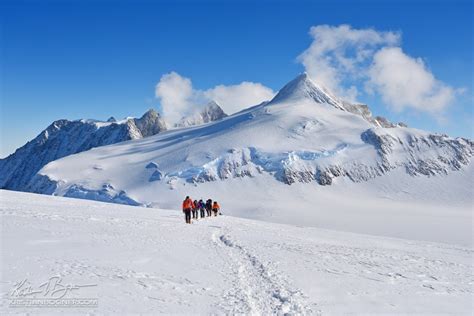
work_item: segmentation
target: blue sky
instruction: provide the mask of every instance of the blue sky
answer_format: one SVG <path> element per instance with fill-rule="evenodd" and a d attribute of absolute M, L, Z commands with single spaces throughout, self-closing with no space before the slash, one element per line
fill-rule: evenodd
<path fill-rule="evenodd" d="M 54 120 L 62 118 L 75 119 L 138 116 L 151 107 L 160 109 L 160 99 L 155 97 L 155 87 L 163 75 L 173 72 L 190 79 L 195 90 L 205 91 L 219 85 L 235 85 L 245 81 L 257 83 L 276 91 L 306 68 L 297 59 L 314 42 L 309 33 L 311 27 L 321 25 L 337 26 L 347 23 L 354 30 L 372 29 L 378 32 L 395 32 L 400 35 L 399 45 L 408 57 L 422 61 L 427 71 L 439 82 L 455 91 L 455 96 L 442 110 L 435 113 L 411 106 L 396 109 L 379 94 L 370 95 L 362 91 L 363 83 L 358 83 L 360 92 L 356 100 L 369 104 L 374 113 L 383 115 L 395 121 L 405 121 L 411 126 L 427 130 L 472 138 L 473 70 L 472 56 L 473 52 L 473 9 L 470 1 L 207 1 L 3 1 L 0 5 L 1 29 L 1 156 L 4 157 L 35 136 Z"/>

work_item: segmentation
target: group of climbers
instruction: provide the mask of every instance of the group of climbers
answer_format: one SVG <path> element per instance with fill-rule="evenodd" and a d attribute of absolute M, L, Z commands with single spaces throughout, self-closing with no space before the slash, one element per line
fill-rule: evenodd
<path fill-rule="evenodd" d="M 190 224 L 192 219 L 198 219 L 200 214 L 201 218 L 213 216 L 211 215 L 214 214 L 214 216 L 221 215 L 220 211 L 220 207 L 217 201 L 213 201 L 209 198 L 205 203 L 201 198 L 199 201 L 195 200 L 193 201 L 188 195 L 182 205 L 182 210 L 185 215 L 185 219 L 186 223 Z"/>

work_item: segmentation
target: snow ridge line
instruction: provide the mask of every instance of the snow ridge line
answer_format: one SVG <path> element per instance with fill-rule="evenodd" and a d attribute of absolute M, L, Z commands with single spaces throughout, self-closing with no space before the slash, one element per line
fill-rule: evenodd
<path fill-rule="evenodd" d="M 237 290 L 232 290 L 227 294 L 235 299 L 234 312 L 242 313 L 252 315 L 306 315 L 314 312 L 303 303 L 304 296 L 300 290 L 291 290 L 279 272 L 272 271 L 246 249 L 240 245 L 235 243 L 228 235 L 221 235 L 217 238 L 213 237 L 229 250 L 229 256 L 232 260 L 232 264 L 236 272 L 237 284 Z"/>

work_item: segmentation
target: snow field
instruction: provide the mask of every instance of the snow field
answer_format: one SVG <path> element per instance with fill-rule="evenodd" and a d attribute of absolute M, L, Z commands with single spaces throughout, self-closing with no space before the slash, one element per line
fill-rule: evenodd
<path fill-rule="evenodd" d="M 313 228 L 269 223 L 224 216 L 201 219 L 187 226 L 180 211 L 152 209 L 6 191 L 0 191 L 2 228 L 2 299 L 8 301 L 8 293 L 14 283 L 26 277 L 33 282 L 40 282 L 52 275 L 59 275 L 69 282 L 97 284 L 97 288 L 88 294 L 98 296 L 99 308 L 79 312 L 109 314 L 117 313 L 254 314 L 339 314 L 343 313 L 440 314 L 467 314 L 472 313 L 473 249 L 456 245 L 372 236 Z M 1 308 L 1 314 L 33 312 L 45 312 L 45 310 L 13 309 L 4 303 Z"/>

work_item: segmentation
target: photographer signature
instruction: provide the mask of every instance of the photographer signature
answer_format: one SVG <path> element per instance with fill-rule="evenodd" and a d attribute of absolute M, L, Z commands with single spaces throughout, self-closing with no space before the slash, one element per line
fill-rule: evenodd
<path fill-rule="evenodd" d="M 10 294 L 13 297 L 35 297 L 41 293 L 44 298 L 49 297 L 55 299 L 59 299 L 64 298 L 67 294 L 85 287 L 94 287 L 98 284 L 85 284 L 81 285 L 75 284 L 65 284 L 60 276 L 52 276 L 45 282 L 36 287 L 27 279 L 25 279 L 14 284 L 13 288 Z"/>

